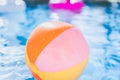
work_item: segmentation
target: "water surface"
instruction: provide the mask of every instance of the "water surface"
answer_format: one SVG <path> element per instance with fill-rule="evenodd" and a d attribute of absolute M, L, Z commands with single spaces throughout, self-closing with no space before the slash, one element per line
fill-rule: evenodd
<path fill-rule="evenodd" d="M 90 54 L 88 63 L 79 79 L 77 80 L 120 80 L 120 10 L 119 6 L 104 7 L 94 6 L 87 6 L 87 5 L 83 8 L 82 12 L 78 14 L 74 14 L 69 12 L 70 17 L 66 16 L 67 11 L 63 12 L 59 10 L 59 14 L 57 13 L 51 13 L 51 12 L 46 5 L 42 5 L 34 9 L 26 9 L 26 11 L 7 13 L 0 13 L 0 80 L 34 80 L 34 79 L 25 63 L 25 47 L 26 41 L 29 35 L 34 28 L 39 24 L 46 21 L 53 19 L 59 19 L 59 20 L 68 22 L 74 25 L 80 29 L 89 45 L 90 49 Z"/>

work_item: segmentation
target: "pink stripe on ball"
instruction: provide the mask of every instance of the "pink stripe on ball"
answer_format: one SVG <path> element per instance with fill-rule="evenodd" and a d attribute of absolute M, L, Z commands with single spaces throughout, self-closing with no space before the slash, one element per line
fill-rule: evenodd
<path fill-rule="evenodd" d="M 74 28 L 71 28 L 67 30 L 62 33 L 58 36 L 51 42 L 47 45 L 45 49 L 41 52 L 37 59 L 35 63 L 37 66 L 39 70 L 47 72 L 53 72 L 67 69 L 72 67 L 80 63 L 85 59 L 88 58 L 88 48 L 87 44 L 84 39 L 82 35 L 78 29 Z"/>

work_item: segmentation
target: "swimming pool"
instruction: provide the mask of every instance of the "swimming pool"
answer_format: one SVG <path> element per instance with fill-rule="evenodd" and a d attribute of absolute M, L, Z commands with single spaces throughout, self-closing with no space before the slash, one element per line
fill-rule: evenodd
<path fill-rule="evenodd" d="M 86 5 L 83 9 L 81 13 L 77 14 L 70 13 L 71 12 L 62 11 L 58 11 L 58 13 L 51 13 L 50 9 L 45 5 L 41 5 L 34 9 L 26 9 L 26 11 L 7 13 L 0 13 L 0 80 L 34 80 L 34 79 L 25 63 L 25 47 L 26 41 L 29 35 L 34 28 L 39 24 L 45 21 L 47 21 L 53 19 L 59 19 L 59 20 L 68 22 L 74 25 L 79 28 L 85 37 L 89 45 L 90 49 L 90 54 L 89 61 L 83 73 L 78 80 L 120 80 L 120 6 L 115 5 L 110 7 L 90 6 Z M 65 13 L 69 13 L 71 17 L 67 17 Z"/>

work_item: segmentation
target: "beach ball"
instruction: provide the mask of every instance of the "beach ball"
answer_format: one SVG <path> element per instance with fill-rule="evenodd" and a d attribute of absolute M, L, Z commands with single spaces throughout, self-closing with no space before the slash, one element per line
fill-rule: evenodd
<path fill-rule="evenodd" d="M 79 30 L 79 29 L 70 24 L 62 22 L 56 21 L 49 21 L 41 24 L 35 28 L 29 37 L 26 46 L 26 62 L 28 66 L 34 77 L 38 80 L 77 80 L 80 75 L 85 67 L 86 63 L 87 63 L 89 50 L 88 51 L 88 46 L 82 34 Z"/>
<path fill-rule="evenodd" d="M 83 5 L 84 7 L 84 2 L 81 0 L 50 0 L 49 3 L 49 5 L 52 10 L 59 9 L 63 9 L 73 11 L 80 11 L 78 10 L 82 9 Z"/>

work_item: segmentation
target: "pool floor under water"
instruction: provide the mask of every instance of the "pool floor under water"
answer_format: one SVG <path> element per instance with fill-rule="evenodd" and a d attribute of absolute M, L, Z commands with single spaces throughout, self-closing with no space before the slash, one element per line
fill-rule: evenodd
<path fill-rule="evenodd" d="M 17 13 L 16 12 L 10 13 L 1 13 L 0 16 L 0 80 L 35 80 L 31 74 L 28 68 L 25 63 L 25 47 L 26 41 L 29 35 L 34 28 L 39 24 L 46 21 L 53 19 L 58 19 L 62 21 L 66 21 L 74 25 L 80 29 L 84 36 L 87 41 L 90 48 L 90 54 L 88 63 L 85 68 L 82 74 L 78 80 L 120 80 L 120 8 L 118 7 L 114 7 L 112 6 L 108 8 L 102 7 L 98 7 L 88 6 L 86 5 L 80 14 L 75 14 L 71 13 L 67 14 L 68 12 L 60 12 L 62 11 L 51 13 L 50 11 L 47 7 L 43 6 L 39 6 L 38 8 L 34 9 L 28 9 L 25 11 Z M 73 17 L 68 17 L 69 15 L 72 16 Z"/>

